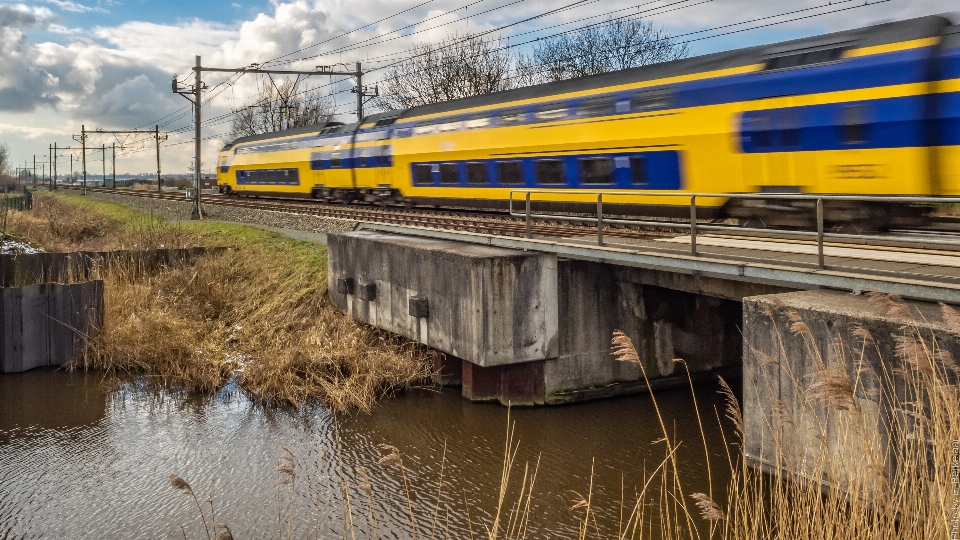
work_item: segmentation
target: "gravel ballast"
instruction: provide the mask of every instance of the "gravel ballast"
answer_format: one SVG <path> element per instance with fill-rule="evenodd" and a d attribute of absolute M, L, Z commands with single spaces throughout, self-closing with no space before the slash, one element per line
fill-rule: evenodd
<path fill-rule="evenodd" d="M 357 226 L 357 221 L 323 217 L 319 216 L 231 206 L 207 202 L 203 204 L 204 218 L 213 220 L 252 224 L 317 233 L 329 233 L 351 231 Z M 169 220 L 185 221 L 190 219 L 193 202 L 188 200 L 179 201 L 162 199 L 156 199 L 118 193 L 88 192 L 87 196 L 98 200 L 122 204 L 142 212 L 162 216 Z"/>

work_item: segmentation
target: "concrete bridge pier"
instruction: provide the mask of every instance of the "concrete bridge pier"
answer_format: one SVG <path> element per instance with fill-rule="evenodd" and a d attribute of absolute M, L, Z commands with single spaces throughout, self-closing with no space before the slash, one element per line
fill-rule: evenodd
<path fill-rule="evenodd" d="M 612 332 L 622 330 L 634 340 L 653 386 L 687 385 L 686 373 L 673 360 L 682 357 L 691 371 L 701 375 L 722 367 L 738 367 L 740 355 L 740 291 L 720 288 L 733 296 L 705 295 L 700 285 L 683 290 L 667 278 L 636 268 L 560 258 L 553 254 L 370 231 L 358 231 L 328 236 L 329 293 L 335 304 L 355 319 L 416 340 L 434 349 L 435 380 L 441 384 L 460 384 L 465 399 L 527 405 L 565 403 L 645 390 L 639 366 L 617 362 L 610 353 Z"/>
<path fill-rule="evenodd" d="M 744 454 L 753 465 L 772 471 L 785 471 L 813 481 L 841 485 L 859 484 L 857 492 L 894 481 L 902 457 L 895 449 L 908 447 L 903 441 L 933 436 L 928 428 L 916 429 L 930 413 L 930 393 L 942 391 L 948 400 L 960 395 L 960 316 L 950 307 L 930 302 L 903 301 L 895 297 L 816 290 L 744 298 L 744 370 L 743 375 Z M 931 447 L 931 457 L 947 449 Z M 907 459 L 918 459 L 920 455 L 908 452 Z M 912 463 L 913 467 L 927 467 L 928 463 Z"/>

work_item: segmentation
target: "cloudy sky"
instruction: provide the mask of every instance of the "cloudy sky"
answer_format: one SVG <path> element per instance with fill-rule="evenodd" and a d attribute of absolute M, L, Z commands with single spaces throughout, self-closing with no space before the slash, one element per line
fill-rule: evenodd
<path fill-rule="evenodd" d="M 81 128 L 113 130 L 151 129 L 158 124 L 171 135 L 162 150 L 164 173 L 184 171 L 192 156 L 192 117 L 188 102 L 170 91 L 172 74 L 186 80 L 196 55 L 202 55 L 204 66 L 237 67 L 266 62 L 273 67 L 312 69 L 317 65 L 362 62 L 367 70 L 398 60 L 416 40 L 437 40 L 449 32 L 494 31 L 506 43 L 516 44 L 614 16 L 641 14 L 689 43 L 696 55 L 958 9 L 951 0 L 869 0 L 873 5 L 861 6 L 865 0 L 297 0 L 23 0 L 9 4 L 0 0 L 0 142 L 8 144 L 18 165 L 37 155 L 38 163 L 47 161 L 48 144 L 68 145 Z M 251 102 L 264 78 L 205 74 L 212 98 L 202 114 L 211 120 L 203 132 L 205 153 L 215 152 L 230 129 L 229 110 Z M 124 142 L 126 150 L 117 153 L 119 172 L 144 172 L 156 169 L 154 153 L 139 140 L 105 135 L 88 139 L 90 146 Z M 316 76 L 311 83 L 332 92 L 345 121 L 355 109 L 349 83 Z M 100 170 L 99 151 L 89 156 L 89 171 Z M 61 161 L 60 174 L 68 169 L 67 161 Z M 375 70 L 364 82 L 377 79 Z"/>

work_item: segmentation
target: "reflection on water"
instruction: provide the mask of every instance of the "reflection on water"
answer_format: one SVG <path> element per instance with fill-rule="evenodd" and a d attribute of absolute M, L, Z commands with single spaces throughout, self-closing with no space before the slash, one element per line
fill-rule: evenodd
<path fill-rule="evenodd" d="M 188 480 L 201 498 L 213 497 L 217 521 L 228 523 L 238 537 L 260 538 L 277 536 L 277 464 L 282 442 L 296 455 L 298 470 L 294 538 L 342 538 L 344 513 L 337 483 L 338 473 L 348 479 L 357 538 L 370 538 L 365 494 L 358 490 L 358 465 L 368 468 L 374 490 L 374 510 L 381 538 L 411 538 L 402 480 L 398 469 L 376 465 L 382 443 L 397 446 L 403 454 L 421 538 L 431 537 L 437 503 L 437 485 L 446 444 L 436 537 L 470 538 L 466 506 L 478 538 L 496 508 L 508 411 L 500 406 L 465 403 L 456 391 L 413 390 L 388 401 L 372 414 L 334 417 L 325 410 L 262 409 L 230 389 L 210 398 L 103 391 L 98 377 L 37 370 L 16 375 L 0 375 L 0 538 L 182 538 L 181 523 L 189 539 L 205 537 L 193 501 L 168 486 L 168 475 L 175 472 Z M 540 461 L 527 538 L 577 538 L 577 515 L 570 510 L 575 491 L 587 492 L 593 459 L 595 472 L 593 496 L 601 531 L 617 534 L 621 479 L 628 495 L 644 485 L 643 469 L 651 470 L 663 459 L 659 424 L 648 396 L 638 396 L 563 407 L 512 410 L 519 447 L 515 478 L 518 486 L 524 463 Z M 686 493 L 707 490 L 702 444 L 688 391 L 661 392 L 658 398 L 668 426 L 683 442 L 679 454 Z M 725 485 L 725 456 L 716 422 L 707 422 L 715 486 Z M 699 404 L 709 419 L 714 417 L 715 392 L 705 387 Z"/>

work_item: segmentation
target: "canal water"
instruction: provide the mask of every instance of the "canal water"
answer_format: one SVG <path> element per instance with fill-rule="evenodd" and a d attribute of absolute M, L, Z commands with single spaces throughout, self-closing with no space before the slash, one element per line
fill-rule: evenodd
<path fill-rule="evenodd" d="M 0 538 L 207 538 L 193 499 L 169 486 L 169 475 L 175 472 L 190 483 L 210 518 L 208 498 L 212 499 L 217 521 L 228 524 L 237 538 L 278 538 L 278 489 L 285 535 L 290 513 L 292 538 L 413 538 L 403 477 L 397 465 L 377 465 L 383 443 L 399 448 L 415 516 L 418 538 L 484 538 L 497 507 L 508 422 L 507 407 L 465 402 L 457 390 L 413 389 L 387 400 L 371 414 L 333 415 L 325 409 L 261 408 L 230 386 L 212 397 L 136 389 L 132 384 L 118 390 L 103 383 L 98 375 L 38 370 L 20 374 L 0 374 Z M 538 466 L 525 538 L 577 539 L 582 510 L 571 510 L 579 494 L 588 495 L 593 470 L 592 503 L 596 525 L 604 538 L 617 536 L 623 491 L 628 513 L 647 476 L 664 458 L 660 424 L 649 396 L 641 395 L 567 406 L 510 410 L 518 450 L 506 504 L 515 504 L 525 465 Z M 658 401 L 666 427 L 682 442 L 678 454 L 684 493 L 708 490 L 703 444 L 689 389 L 658 392 Z M 714 387 L 700 387 L 697 392 L 711 457 L 714 491 L 722 493 L 730 476 L 714 406 L 722 413 L 723 404 Z M 290 484 L 278 484 L 277 464 L 284 444 L 293 453 L 297 473 L 292 511 L 289 505 Z M 372 489 L 372 521 L 360 471 L 364 466 Z M 345 479 L 351 512 L 346 514 L 338 478 Z"/>

